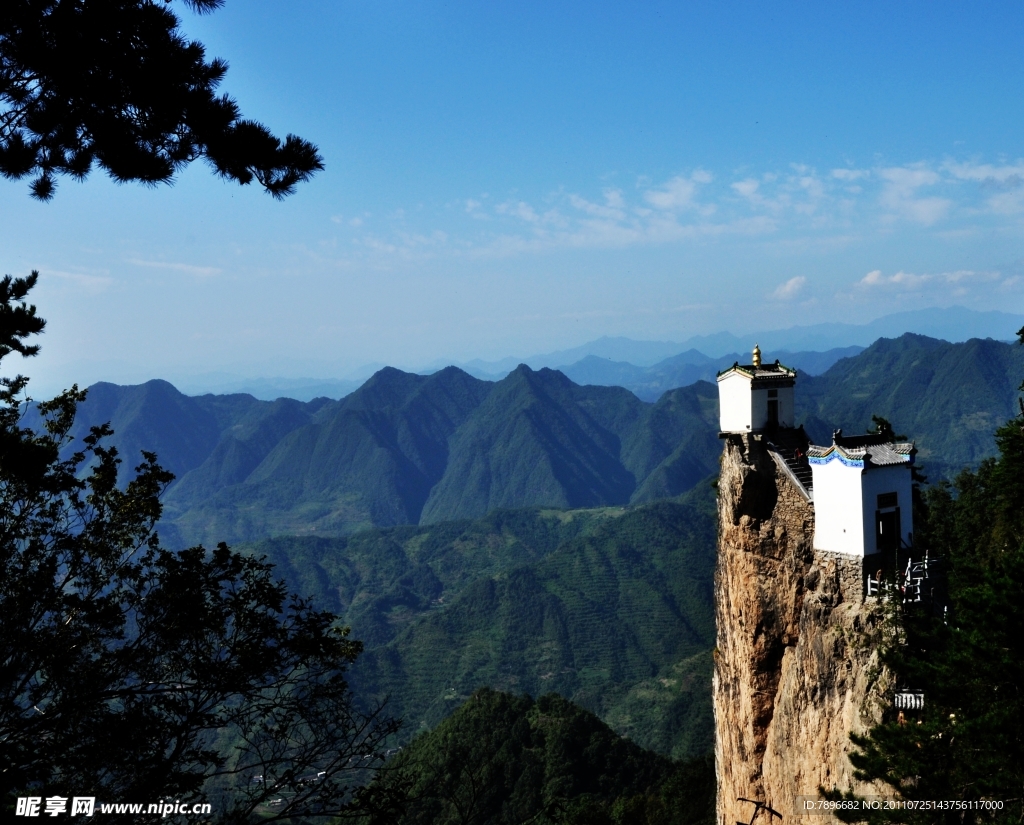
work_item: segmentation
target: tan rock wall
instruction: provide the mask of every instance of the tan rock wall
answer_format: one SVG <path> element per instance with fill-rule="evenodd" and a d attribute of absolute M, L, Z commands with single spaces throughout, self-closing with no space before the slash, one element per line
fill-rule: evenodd
<path fill-rule="evenodd" d="M 814 508 L 778 468 L 756 435 L 727 437 L 719 482 L 719 547 L 716 580 L 717 647 L 715 654 L 714 697 L 718 783 L 718 822 L 723 825 L 749 820 L 753 811 L 751 804 L 737 802 L 737 796 L 764 801 L 788 818 L 793 814 L 796 796 L 816 794 L 819 787 L 852 788 L 855 784 L 848 758 L 850 731 L 865 732 L 878 716 L 881 685 L 877 664 L 878 607 L 863 601 L 859 559 L 812 551 Z"/>

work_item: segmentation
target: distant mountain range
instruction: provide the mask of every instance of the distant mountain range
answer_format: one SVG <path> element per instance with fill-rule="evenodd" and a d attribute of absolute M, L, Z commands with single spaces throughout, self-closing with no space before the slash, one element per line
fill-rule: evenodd
<path fill-rule="evenodd" d="M 521 366 L 500 381 L 486 382 L 453 367 L 425 376 L 385 368 L 344 399 L 260 401 L 246 394 L 188 397 L 162 380 L 136 386 L 94 385 L 80 411 L 75 431 L 82 436 L 90 425 L 110 421 L 128 470 L 142 449 L 154 450 L 178 479 L 165 495 L 164 537 L 174 544 L 252 540 L 277 535 L 340 535 L 364 528 L 479 517 L 496 508 L 535 506 L 571 508 L 632 504 L 679 495 L 718 470 L 717 388 L 704 380 L 666 392 L 650 403 L 621 387 L 580 386 L 561 372 Z M 1024 348 L 988 339 L 955 344 L 911 334 L 880 340 L 856 356 L 841 359 L 821 376 L 799 375 L 796 412 L 816 440 L 828 442 L 833 427 L 862 432 L 877 413 L 918 442 L 921 459 L 939 479 L 994 453 L 993 429 L 1016 412 L 1017 387 L 1024 374 Z"/>
<path fill-rule="evenodd" d="M 83 436 L 91 425 L 110 421 L 115 431 L 114 443 L 125 457 L 126 476 L 142 449 L 153 450 L 178 479 L 165 495 L 164 539 L 177 545 L 224 540 L 234 542 L 287 534 L 341 535 L 364 527 L 422 523 L 481 516 L 495 508 L 531 506 L 584 507 L 652 500 L 678 494 L 715 471 L 718 451 L 715 388 L 706 383 L 667 393 L 652 405 L 619 387 L 580 387 L 552 369 L 534 372 L 524 365 L 500 382 L 483 382 L 453 367 L 427 377 L 385 368 L 342 401 L 260 401 L 246 395 L 188 397 L 161 380 L 135 386 L 93 385 L 76 421 L 75 434 Z"/>
<path fill-rule="evenodd" d="M 210 375 L 191 378 L 179 383 L 178 388 L 187 395 L 222 394 L 248 394 L 262 400 L 273 400 L 283 397 L 306 401 L 324 397 L 334 399 L 342 398 L 357 389 L 370 375 L 365 375 L 357 379 L 271 378 L 243 378 L 227 375 Z"/>
<path fill-rule="evenodd" d="M 656 401 L 665 391 L 702 381 L 714 381 L 718 372 L 737 362 L 749 363 L 751 353 L 732 353 L 712 359 L 693 348 L 648 367 L 640 367 L 624 362 L 617 362 L 591 355 L 573 364 L 561 367 L 560 371 L 576 383 L 585 385 L 618 386 L 628 389 L 644 401 Z M 811 375 L 823 373 L 839 360 L 853 356 L 865 349 L 859 345 L 819 352 L 797 352 L 779 351 L 769 352 L 772 359 L 777 358 L 787 365 Z"/>
<path fill-rule="evenodd" d="M 553 366 L 579 384 L 625 387 L 644 400 L 655 401 L 666 391 L 694 383 L 699 380 L 714 380 L 717 372 L 738 360 L 747 360 L 750 353 L 731 353 L 713 358 L 695 349 L 678 352 L 679 344 L 669 344 L 665 346 L 673 355 L 648 366 L 639 366 L 634 363 L 614 360 L 591 354 L 574 363 L 560 364 Z M 273 400 L 283 397 L 304 401 L 320 398 L 341 399 L 358 389 L 369 378 L 332 380 L 306 379 L 238 379 L 223 377 L 190 380 L 179 389 L 190 395 L 210 394 L 200 388 L 218 387 L 218 394 L 247 394 L 262 400 Z M 778 351 L 771 354 L 787 364 L 813 375 L 822 373 L 842 358 L 852 356 L 864 349 L 860 346 L 851 346 L 820 352 L 814 351 L 800 352 Z M 494 381 L 504 378 L 517 367 L 519 363 L 512 363 L 508 369 L 495 371 L 462 364 L 459 368 L 480 380 Z M 647 343 L 616 339 L 630 345 L 622 348 L 642 354 Z M 538 370 L 550 366 L 544 363 L 527 363 L 533 369 Z M 418 374 L 432 374 L 432 369 Z M 551 360 L 543 357 L 537 361 Z"/>
<path fill-rule="evenodd" d="M 916 441 L 919 449 L 918 459 L 933 482 L 940 480 L 995 454 L 994 430 L 1018 413 L 1018 389 L 1024 376 L 1024 347 L 991 340 L 974 339 L 956 345 L 923 336 L 907 334 L 895 339 L 882 339 L 854 358 L 841 360 L 821 377 L 799 376 L 796 394 L 797 414 L 817 443 L 830 443 L 832 429 L 840 426 L 848 433 L 864 432 L 874 413 L 888 418 L 900 433 Z"/>
<path fill-rule="evenodd" d="M 812 325 L 762 331 L 741 335 L 725 332 L 690 337 L 680 342 L 656 341 L 639 341 L 623 337 L 603 337 L 574 348 L 522 358 L 511 357 L 495 361 L 474 360 L 456 365 L 479 378 L 498 379 L 523 362 L 534 369 L 546 367 L 563 370 L 592 356 L 610 361 L 627 363 L 640 367 L 648 367 L 692 350 L 710 359 L 720 359 L 736 352 L 749 353 L 755 343 L 781 357 L 780 353 L 822 352 L 853 347 L 863 348 L 880 338 L 895 338 L 909 332 L 952 342 L 961 342 L 974 338 L 993 338 L 1009 342 L 1024 324 L 1024 315 L 992 311 L 982 312 L 957 306 L 946 308 L 933 308 L 889 314 L 866 324 L 857 324 L 829 321 Z M 437 362 L 433 369 L 448 365 Z M 800 366 L 813 375 L 815 370 Z"/>
<path fill-rule="evenodd" d="M 547 353 L 489 361 L 479 359 L 463 362 L 442 359 L 410 370 L 427 375 L 453 365 L 478 378 L 493 381 L 503 378 L 523 362 L 533 370 L 558 369 L 578 383 L 627 387 L 646 400 L 656 400 L 662 392 L 700 380 L 712 380 L 716 371 L 734 360 L 745 360 L 755 341 L 766 352 L 810 374 L 820 374 L 842 357 L 848 357 L 881 337 L 896 338 L 908 332 L 953 342 L 990 337 L 1008 342 L 1024 324 L 1024 315 L 950 307 L 894 313 L 862 325 L 828 321 L 823 323 L 739 335 L 727 332 L 689 337 L 681 341 L 644 341 L 621 337 L 603 337 L 577 347 Z M 384 365 L 365 365 L 356 370 L 323 364 L 315 368 L 307 364 L 304 368 L 341 377 L 253 377 L 224 372 L 185 374 L 171 380 L 187 395 L 220 394 L 249 394 L 260 400 L 275 400 L 281 396 L 307 402 L 320 397 L 339 399 L 351 393 Z M 107 374 L 138 374 L 138 369 L 125 371 L 125 366 L 118 362 L 109 364 Z"/>

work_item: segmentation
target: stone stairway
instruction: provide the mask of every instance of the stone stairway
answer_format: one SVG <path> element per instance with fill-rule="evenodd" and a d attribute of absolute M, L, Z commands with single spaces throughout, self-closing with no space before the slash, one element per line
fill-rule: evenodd
<path fill-rule="evenodd" d="M 779 428 L 765 436 L 765 440 L 770 451 L 776 455 L 782 461 L 792 479 L 798 483 L 809 500 L 812 498 L 813 483 L 812 474 L 806 453 L 809 444 L 809 440 L 801 425 L 801 428 Z"/>

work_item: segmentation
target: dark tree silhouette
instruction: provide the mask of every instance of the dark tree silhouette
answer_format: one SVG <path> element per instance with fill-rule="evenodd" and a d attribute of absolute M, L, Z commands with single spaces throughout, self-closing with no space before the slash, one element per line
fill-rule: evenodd
<path fill-rule="evenodd" d="M 366 810 L 359 786 L 382 758 L 383 743 L 398 727 L 377 708 L 359 712 L 343 676 L 362 648 L 332 614 L 288 593 L 266 561 L 232 552 L 223 543 L 210 553 L 200 546 L 176 553 L 161 548 L 155 526 L 161 516 L 160 494 L 173 477 L 147 452 L 128 486 L 117 486 L 119 456 L 103 443 L 110 428 L 97 426 L 74 453 L 69 434 L 83 392 L 75 388 L 40 406 L 45 432 L 23 428 L 25 377 L 0 379 L 0 807 L 11 814 L 16 796 L 94 796 L 100 801 L 152 801 L 200 795 L 214 803 L 217 822 L 249 821 L 255 811 L 263 821 L 299 815 L 335 816 Z M 0 281 L 0 353 L 36 353 L 24 340 L 44 325 L 24 299 L 36 280 L 33 276 Z M 130 815 L 124 821 L 145 822 L 146 816 Z"/>
<path fill-rule="evenodd" d="M 149 0 L 5 0 L 0 6 L 0 173 L 13 180 L 32 175 L 31 194 L 42 201 L 53 197 L 58 174 L 83 180 L 97 164 L 118 182 L 136 181 L 148 184 L 170 181 L 178 170 L 197 158 L 205 158 L 218 175 L 245 185 L 256 179 L 273 197 L 284 197 L 323 166 L 316 146 L 292 134 L 281 141 L 260 123 L 242 118 L 235 100 L 215 93 L 228 67 L 220 58 L 207 63 L 202 43 L 187 41 L 178 29 L 180 21 L 164 2 Z M 183 0 L 199 14 L 221 6 L 223 0 Z"/>

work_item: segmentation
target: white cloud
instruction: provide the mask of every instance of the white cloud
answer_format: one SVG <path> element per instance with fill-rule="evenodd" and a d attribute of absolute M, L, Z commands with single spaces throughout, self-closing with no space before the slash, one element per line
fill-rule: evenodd
<path fill-rule="evenodd" d="M 743 169 L 725 180 L 702 168 L 658 182 L 638 176 L 635 191 L 607 186 L 598 178 L 595 190 L 568 192 L 560 186 L 532 200 L 517 193 L 496 204 L 481 193 L 448 204 L 447 220 L 463 220 L 463 230 L 447 225 L 448 241 L 439 242 L 431 226 L 409 226 L 405 237 L 397 226 L 364 248 L 374 247 L 382 254 L 406 255 L 413 248 L 460 256 L 508 256 L 560 248 L 618 248 L 730 237 L 770 236 L 773 250 L 832 249 L 899 233 L 906 224 L 930 229 L 928 237 L 940 243 L 965 232 L 974 236 L 999 228 L 1019 232 L 1019 215 L 1024 213 L 1024 161 L 1003 164 L 957 163 L 949 161 L 818 171 L 805 164 L 794 163 L 781 170 Z M 928 282 L 954 286 L 952 277 L 900 272 L 886 275 L 862 278 L 862 288 L 915 289 Z M 779 301 L 789 298 L 801 285 L 791 280 L 772 293 Z"/>
<path fill-rule="evenodd" d="M 733 192 L 740 196 L 752 207 L 759 210 L 764 210 L 780 215 L 789 212 L 807 216 L 815 215 L 829 196 L 826 184 L 811 167 L 800 164 L 791 164 L 792 173 L 787 175 L 765 174 L 759 178 L 750 176 L 734 182 L 730 186 Z"/>
<path fill-rule="evenodd" d="M 688 177 L 676 176 L 658 188 L 646 190 L 644 197 L 647 202 L 660 209 L 671 211 L 698 207 L 695 197 L 699 185 L 709 184 L 713 179 L 712 175 L 704 170 L 698 169 Z"/>
<path fill-rule="evenodd" d="M 618 189 L 605 189 L 603 193 L 604 194 L 607 205 L 612 208 L 621 209 L 625 207 L 625 202 L 622 191 Z"/>
<path fill-rule="evenodd" d="M 772 292 L 771 297 L 776 300 L 783 301 L 794 299 L 800 293 L 807 282 L 806 276 L 797 276 L 792 278 L 780 285 Z"/>
<path fill-rule="evenodd" d="M 1019 190 L 999 193 L 992 196 L 988 199 L 987 204 L 991 212 L 1002 215 L 1012 215 L 1024 212 L 1024 188 Z"/>
<path fill-rule="evenodd" d="M 999 166 L 988 164 L 946 162 L 941 168 L 957 180 L 978 183 L 982 190 L 994 191 L 985 202 L 989 211 L 996 214 L 1009 215 L 1024 212 L 1024 161 L 1019 160 L 1014 164 L 1006 164 Z"/>
<path fill-rule="evenodd" d="M 846 182 L 852 182 L 870 176 L 869 170 L 845 169 L 832 169 L 831 176 L 836 179 Z"/>
<path fill-rule="evenodd" d="M 998 166 L 989 164 L 945 162 L 941 168 L 957 179 L 998 185 L 1003 187 L 1018 188 L 1024 185 L 1024 160 L 1018 160 L 1015 164 Z"/>
<path fill-rule="evenodd" d="M 797 179 L 797 183 L 802 190 L 813 200 L 817 200 L 824 196 L 825 192 L 824 186 L 820 179 L 813 173 L 803 173 Z"/>
<path fill-rule="evenodd" d="M 760 182 L 753 178 L 748 178 L 741 181 L 735 182 L 731 184 L 731 188 L 740 195 L 748 199 L 759 198 L 758 191 L 760 186 Z"/>
<path fill-rule="evenodd" d="M 953 287 L 956 294 L 966 294 L 969 284 L 998 282 L 1002 277 L 999 272 L 966 270 L 958 270 L 944 273 L 922 274 L 909 273 L 901 270 L 890 276 L 885 276 L 881 270 L 873 270 L 865 275 L 858 283 L 859 288 L 887 288 L 905 292 L 917 291 L 927 284 L 936 288 Z"/>
<path fill-rule="evenodd" d="M 537 223 L 540 219 L 534 208 L 522 200 L 517 202 L 508 202 L 496 205 L 495 210 L 498 214 L 514 216 L 529 223 Z"/>
<path fill-rule="evenodd" d="M 474 219 L 485 221 L 491 219 L 491 215 L 483 209 L 483 204 L 480 200 L 469 198 L 464 203 L 465 213 Z"/>
<path fill-rule="evenodd" d="M 907 219 L 925 226 L 929 226 L 944 218 L 953 202 L 948 199 L 939 197 L 917 197 L 919 188 L 937 185 L 942 178 L 935 171 L 922 166 L 913 167 L 891 167 L 878 170 L 878 175 L 885 182 L 879 199 L 880 204 L 896 217 Z"/>
<path fill-rule="evenodd" d="M 113 279 L 105 275 L 94 275 L 77 272 L 71 272 L 56 270 L 42 269 L 41 276 L 43 284 L 48 278 L 54 277 L 89 292 L 95 293 L 104 291 L 113 283 Z"/>
<path fill-rule="evenodd" d="M 199 266 L 189 264 L 173 262 L 148 261 L 140 259 L 135 258 L 127 260 L 127 263 L 146 267 L 180 272 L 199 277 L 212 277 L 222 272 L 222 269 L 217 267 Z"/>
<path fill-rule="evenodd" d="M 575 208 L 591 216 L 619 221 L 625 219 L 624 202 L 621 191 L 617 190 L 606 190 L 604 194 L 605 198 L 605 204 L 598 204 L 587 200 L 579 195 L 573 194 L 569 196 L 569 202 Z"/>
<path fill-rule="evenodd" d="M 934 275 L 918 275 L 901 271 L 887 277 L 879 270 L 872 270 L 858 283 L 863 287 L 897 287 L 905 291 L 911 291 L 934 279 Z"/>

